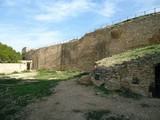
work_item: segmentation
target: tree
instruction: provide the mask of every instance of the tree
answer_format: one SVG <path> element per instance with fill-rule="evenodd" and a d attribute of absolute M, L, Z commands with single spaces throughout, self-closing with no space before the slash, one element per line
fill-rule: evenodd
<path fill-rule="evenodd" d="M 15 51 L 13 48 L 4 44 L 0 43 L 0 63 L 17 63 L 20 59 L 21 61 L 21 54 L 20 53 Z"/>

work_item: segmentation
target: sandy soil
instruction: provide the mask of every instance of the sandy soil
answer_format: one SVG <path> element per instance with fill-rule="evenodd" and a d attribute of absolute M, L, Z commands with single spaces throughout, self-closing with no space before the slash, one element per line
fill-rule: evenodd
<path fill-rule="evenodd" d="M 99 111 L 106 110 L 110 111 L 110 113 L 105 115 L 105 114 L 100 115 L 102 117 L 96 120 L 160 120 L 160 112 L 159 114 L 160 106 L 160 99 L 150 98 L 146 98 L 139 100 L 134 100 L 130 98 L 124 98 L 120 96 L 117 94 L 112 94 L 106 95 L 100 94 L 95 91 L 93 86 L 86 86 L 78 84 L 77 80 L 73 79 L 75 80 L 64 81 L 60 82 L 60 83 L 55 89 L 55 94 L 52 95 L 44 99 L 31 104 L 27 106 L 23 115 L 22 119 L 31 120 L 87 120 L 87 115 L 86 113 L 93 111 Z M 118 118 L 116 119 L 110 119 L 112 118 Z"/>

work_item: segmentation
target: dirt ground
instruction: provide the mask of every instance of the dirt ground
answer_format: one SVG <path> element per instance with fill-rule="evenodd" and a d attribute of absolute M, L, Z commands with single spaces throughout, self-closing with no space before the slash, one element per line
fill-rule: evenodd
<path fill-rule="evenodd" d="M 64 81 L 60 82 L 56 87 L 53 95 L 49 96 L 44 99 L 30 104 L 25 108 L 24 112 L 20 114 L 22 119 L 31 120 L 160 120 L 160 99 L 152 98 L 144 98 L 139 100 L 135 100 L 130 98 L 125 98 L 115 93 L 114 93 L 107 95 L 102 94 L 95 91 L 93 86 L 88 86 L 80 85 L 75 78 L 74 80 Z"/>
<path fill-rule="evenodd" d="M 33 72 L 25 73 L 19 73 L 7 75 L 8 77 L 12 78 L 21 79 L 19 78 L 24 79 L 34 79 L 34 78 L 37 74 L 37 72 L 35 71 L 31 71 Z"/>

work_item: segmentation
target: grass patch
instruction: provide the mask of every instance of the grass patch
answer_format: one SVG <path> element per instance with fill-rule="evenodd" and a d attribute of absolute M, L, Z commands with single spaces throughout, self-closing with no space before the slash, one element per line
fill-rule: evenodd
<path fill-rule="evenodd" d="M 152 55 L 156 54 L 160 54 L 160 44 L 156 44 L 156 45 L 147 46 L 147 47 L 138 48 L 133 50 L 129 50 L 128 52 L 124 52 L 116 55 L 111 56 L 113 57 L 103 58 L 105 59 L 101 60 L 101 63 L 106 65 L 109 66 L 117 64 L 120 64 L 124 62 L 125 61 L 130 61 L 131 59 L 135 59 L 141 57 Z"/>
<path fill-rule="evenodd" d="M 21 73 L 30 73 L 32 71 L 28 70 L 25 70 L 21 71 Z"/>
<path fill-rule="evenodd" d="M 10 74 L 18 74 L 20 72 L 17 71 L 15 71 Z"/>
<path fill-rule="evenodd" d="M 80 76 L 84 75 L 84 73 L 73 71 L 60 71 L 46 70 L 38 70 L 38 73 L 36 77 L 34 78 L 39 79 L 55 79 L 64 80 L 71 79 L 76 77 L 80 77 Z"/>
<path fill-rule="evenodd" d="M 51 95 L 53 92 L 52 88 L 57 85 L 58 81 L 54 80 L 54 81 L 49 80 L 51 81 L 44 80 L 31 82 L 30 82 L 22 80 L 12 79 L 8 80 L 4 80 L 0 79 L 0 119 L 3 120 L 13 119 L 16 112 L 21 111 L 23 107 L 24 107 L 31 102 L 32 102 L 37 99 L 39 99 L 45 96 Z"/>
<path fill-rule="evenodd" d="M 143 98 L 143 96 L 139 94 L 135 93 L 130 90 L 125 88 L 121 88 L 121 89 L 115 91 L 119 94 L 119 95 L 124 97 L 127 98 L 131 98 L 135 100 L 139 100 Z"/>
<path fill-rule="evenodd" d="M 4 73 L 0 73 L 0 78 L 5 77 L 7 75 Z"/>
<path fill-rule="evenodd" d="M 119 58 L 124 58 L 128 57 L 133 58 L 141 57 L 147 55 L 155 54 L 156 53 L 160 53 L 160 44 L 156 45 L 153 45 L 145 47 L 134 49 L 135 50 L 131 50 L 127 52 L 126 52 L 116 55 L 113 56 L 114 59 Z"/>
<path fill-rule="evenodd" d="M 0 79 L 0 85 L 6 85 L 11 84 L 15 84 L 21 81 L 22 80 L 14 79 L 10 79 L 4 80 L 6 79 Z"/>
<path fill-rule="evenodd" d="M 15 119 L 15 114 L 22 110 L 23 108 L 31 102 L 34 102 L 35 100 L 43 98 L 43 97 L 51 95 L 53 92 L 53 88 L 57 85 L 59 81 L 73 78 L 82 76 L 88 73 L 83 73 L 71 71 L 60 71 L 44 70 L 40 70 L 39 72 L 38 70 L 38 75 L 36 76 L 36 80 L 29 81 L 31 80 L 14 79 L 10 78 L 11 79 L 0 79 L 0 120 L 4 120 L 17 119 L 16 117 Z"/>
<path fill-rule="evenodd" d="M 97 87 L 99 86 L 95 86 L 95 90 L 98 91 L 102 92 L 103 94 L 107 94 L 111 93 L 111 91 L 107 89 L 103 86 Z"/>
<path fill-rule="evenodd" d="M 0 76 L 4 76 L 6 74 L 4 73 L 0 73 Z"/>

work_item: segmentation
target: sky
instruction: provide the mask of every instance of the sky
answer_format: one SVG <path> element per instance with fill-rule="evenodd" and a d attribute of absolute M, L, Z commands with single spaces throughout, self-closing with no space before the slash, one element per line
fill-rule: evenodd
<path fill-rule="evenodd" d="M 54 44 L 66 42 L 70 40 L 75 38 L 79 38 L 85 34 L 96 29 L 110 25 L 114 21 L 118 22 L 124 20 L 128 17 L 132 17 L 136 14 L 138 15 L 143 14 L 143 11 L 148 10 L 146 13 L 153 12 L 153 8 L 157 8 L 158 11 L 160 11 L 160 0 L 0 0 L 0 42 L 8 45 L 12 47 L 17 51 L 21 52 L 23 47 L 27 47 L 35 49 L 42 47 L 48 46 Z"/>

